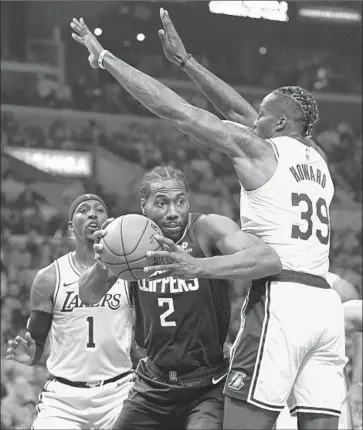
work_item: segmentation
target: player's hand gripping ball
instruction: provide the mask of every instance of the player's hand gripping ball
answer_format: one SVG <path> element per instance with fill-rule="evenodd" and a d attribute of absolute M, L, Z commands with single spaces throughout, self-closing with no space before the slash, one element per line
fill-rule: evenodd
<path fill-rule="evenodd" d="M 144 267 L 151 266 L 154 264 L 153 258 L 146 256 L 147 251 L 155 251 L 161 249 L 162 245 L 153 237 L 157 234 L 163 236 L 163 234 L 158 226 L 151 220 L 141 215 L 135 214 L 128 214 L 115 219 L 105 228 L 106 234 L 101 238 L 99 243 L 102 245 L 102 250 L 99 254 L 100 261 L 105 264 L 111 273 L 121 279 L 132 281 L 147 278 L 149 275 L 143 271 Z"/>

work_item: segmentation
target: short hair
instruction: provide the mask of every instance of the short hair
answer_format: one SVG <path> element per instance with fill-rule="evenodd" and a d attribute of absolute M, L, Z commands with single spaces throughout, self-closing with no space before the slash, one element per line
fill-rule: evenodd
<path fill-rule="evenodd" d="M 293 102 L 299 107 L 301 113 L 301 117 L 295 119 L 301 121 L 302 127 L 302 135 L 305 137 L 311 136 L 312 129 L 319 120 L 319 112 L 317 104 L 313 96 L 307 91 L 298 86 L 285 86 L 281 87 L 274 91 L 275 94 L 285 96 Z"/>
<path fill-rule="evenodd" d="M 149 197 L 151 189 L 150 184 L 154 182 L 162 180 L 175 179 L 180 180 L 184 185 L 186 189 L 187 193 L 189 193 L 189 185 L 185 175 L 182 171 L 174 168 L 170 166 L 158 166 L 147 172 L 144 176 L 142 184 L 140 190 L 141 199 L 145 199 L 145 200 Z"/>

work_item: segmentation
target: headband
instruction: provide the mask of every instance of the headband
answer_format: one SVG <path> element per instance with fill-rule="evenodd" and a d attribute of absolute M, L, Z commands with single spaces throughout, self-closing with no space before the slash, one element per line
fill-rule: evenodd
<path fill-rule="evenodd" d="M 107 209 L 106 205 L 102 199 L 98 196 L 94 194 L 84 194 L 79 196 L 72 202 L 72 203 L 69 209 L 68 216 L 70 221 L 73 219 L 74 213 L 78 206 L 82 203 L 86 201 L 93 200 L 95 200 L 99 202 L 103 205 L 107 213 Z"/>

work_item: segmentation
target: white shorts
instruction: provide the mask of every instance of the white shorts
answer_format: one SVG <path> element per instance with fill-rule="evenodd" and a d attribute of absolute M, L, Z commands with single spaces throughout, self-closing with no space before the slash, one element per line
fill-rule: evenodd
<path fill-rule="evenodd" d="M 55 380 L 49 381 L 45 383 L 44 390 L 39 397 L 39 403 L 37 407 L 37 416 L 32 427 L 35 430 L 46 429 L 111 429 L 119 415 L 122 409 L 124 401 L 127 397 L 134 380 L 134 373 L 130 374 L 114 382 L 109 383 L 102 386 L 91 388 L 79 388 L 67 385 Z"/>
<path fill-rule="evenodd" d="M 344 315 L 340 297 L 333 289 L 288 282 L 253 282 L 242 311 L 241 327 L 232 350 L 230 370 L 224 393 L 229 397 L 242 400 L 264 409 L 281 412 L 287 402 L 292 415 L 301 412 L 320 413 L 339 416 L 343 400 L 344 382 L 343 368 L 346 362 L 345 353 Z"/>
<path fill-rule="evenodd" d="M 347 382 L 345 377 L 345 384 L 344 399 L 338 425 L 338 430 L 348 430 L 353 428 L 352 426 L 351 413 L 350 409 L 349 400 L 347 396 L 348 392 L 348 387 Z M 298 430 L 297 417 L 291 415 L 287 406 L 287 405 L 280 414 L 276 422 L 276 430 Z"/>

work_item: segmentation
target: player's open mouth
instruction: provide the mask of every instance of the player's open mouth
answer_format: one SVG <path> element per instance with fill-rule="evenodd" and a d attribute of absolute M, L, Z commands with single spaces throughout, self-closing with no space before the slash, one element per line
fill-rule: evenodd
<path fill-rule="evenodd" d="M 87 225 L 87 229 L 94 231 L 100 230 L 100 226 L 96 223 L 91 223 Z"/>

